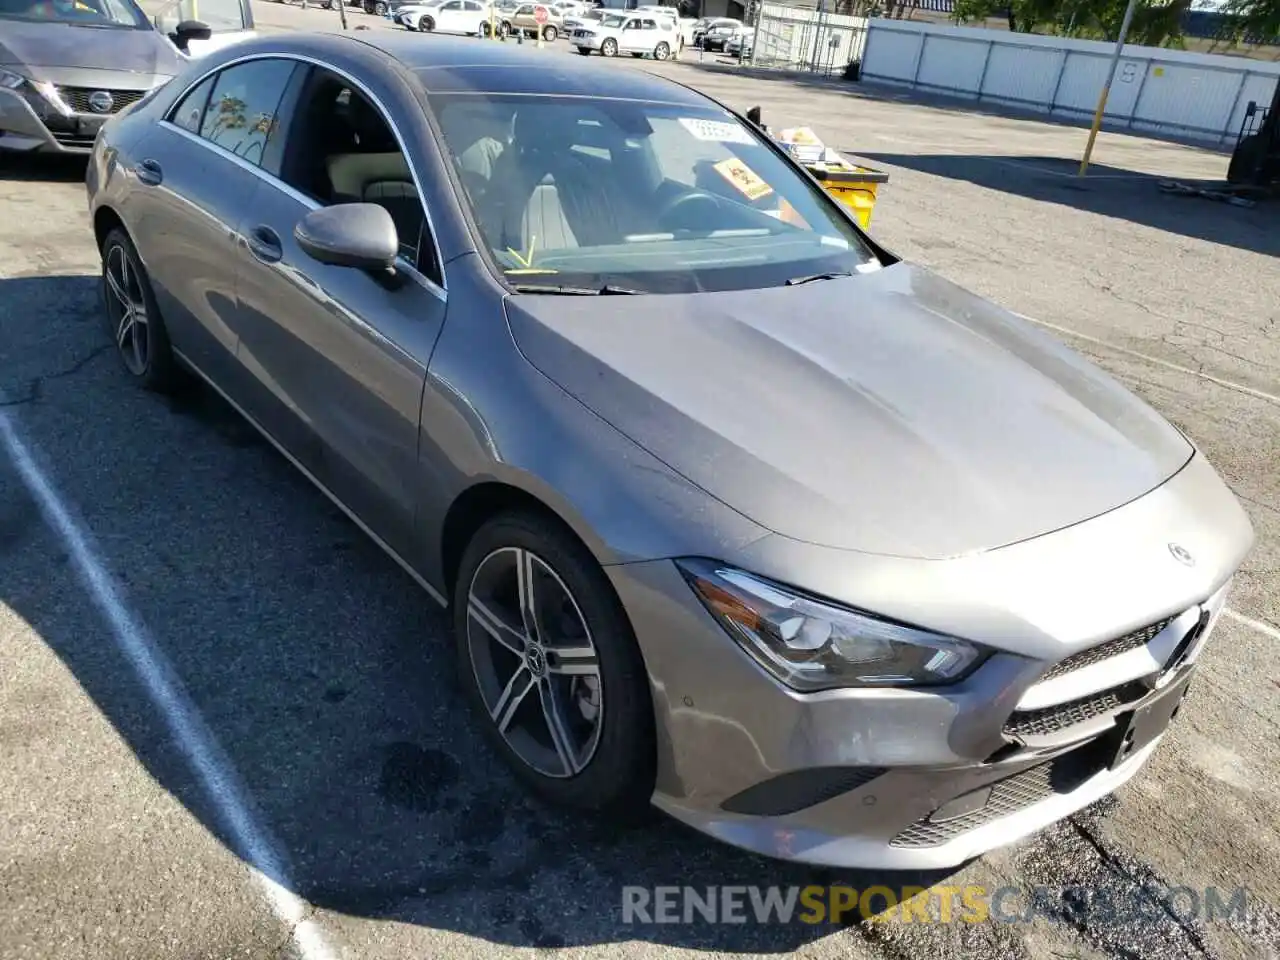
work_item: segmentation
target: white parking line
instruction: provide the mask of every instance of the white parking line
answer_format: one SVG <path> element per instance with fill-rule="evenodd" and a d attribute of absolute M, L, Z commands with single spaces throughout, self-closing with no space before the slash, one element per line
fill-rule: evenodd
<path fill-rule="evenodd" d="M 1178 372 L 1183 373 L 1256 398 L 1280 405 L 1280 396 L 1218 377 L 1128 348 L 1113 344 L 1105 340 L 1023 314 L 1014 313 L 1020 318 L 1063 334 Z"/>
<path fill-rule="evenodd" d="M 256 882 L 262 887 L 273 912 L 289 928 L 292 941 L 303 960 L 327 960 L 334 956 L 319 925 L 307 916 L 310 906 L 288 889 L 284 860 L 267 834 L 254 819 L 237 776 L 198 713 L 162 652 L 154 645 L 140 621 L 128 611 L 111 576 L 91 545 L 91 534 L 76 521 L 22 439 L 10 414 L 0 409 L 0 437 L 26 487 L 46 521 L 64 543 L 92 601 L 108 623 L 119 648 L 128 659 L 223 820 Z"/>
<path fill-rule="evenodd" d="M 1248 616 L 1228 607 L 1223 610 L 1225 614 L 1240 623 L 1276 641 L 1280 641 L 1280 629 L 1265 622 Z"/>

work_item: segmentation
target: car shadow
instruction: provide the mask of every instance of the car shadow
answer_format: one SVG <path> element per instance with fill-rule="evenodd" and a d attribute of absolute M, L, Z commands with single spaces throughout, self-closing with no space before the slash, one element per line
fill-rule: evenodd
<path fill-rule="evenodd" d="M 1168 192 L 1161 186 L 1172 183 L 1211 193 L 1223 193 L 1226 184 L 1216 181 L 1183 181 L 1102 165 L 1092 165 L 1084 178 L 1077 176 L 1079 161 L 1062 158 L 985 155 L 934 155 L 852 151 L 848 152 L 878 164 L 930 174 L 1044 202 L 1058 204 L 1187 236 L 1275 257 L 1280 256 L 1280 231 L 1276 226 L 1280 202 L 1257 194 L 1245 198 L 1252 206 L 1240 206 L 1192 192 Z"/>
<path fill-rule="evenodd" d="M 0 154 L 0 181 L 31 182 L 84 182 L 87 162 L 84 156 L 56 154 Z"/>
<path fill-rule="evenodd" d="M 357 917 L 387 919 L 462 933 L 494 943 L 545 948 L 640 941 L 730 952 L 786 953 L 845 926 L 826 923 L 625 923 L 623 887 L 842 884 L 928 887 L 945 876 L 826 871 L 767 860 L 714 843 L 665 819 L 623 829 L 547 808 L 530 798 L 486 746 L 454 683 L 455 665 L 447 618 L 400 569 L 211 390 L 193 384 L 168 400 L 128 384 L 98 313 L 98 278 L 74 276 L 0 280 L 0 303 L 26 304 L 21 318 L 0 310 L 0 339 L 27 353 L 23 336 L 34 320 L 58 331 L 42 341 L 61 365 L 0 380 L 6 412 L 83 526 L 129 607 L 241 782 L 261 825 L 284 852 L 288 873 L 272 877 L 318 907 Z M 58 656 L 151 775 L 231 851 L 250 861 L 216 796 L 210 797 L 133 665 L 76 579 L 64 545 L 51 535 L 9 463 L 0 457 L 0 601 L 26 622 Z"/>

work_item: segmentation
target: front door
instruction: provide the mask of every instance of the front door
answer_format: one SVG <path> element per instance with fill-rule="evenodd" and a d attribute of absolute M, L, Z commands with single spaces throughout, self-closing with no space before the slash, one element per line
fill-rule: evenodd
<path fill-rule="evenodd" d="M 422 201 L 406 161 L 383 113 L 334 74 L 314 67 L 288 133 L 279 182 L 262 182 L 252 200 L 253 215 L 244 223 L 239 280 L 239 356 L 252 382 L 246 405 L 250 414 L 376 535 L 404 557 L 409 555 L 419 491 L 416 487 L 419 415 L 427 365 L 445 317 L 444 292 L 431 278 L 439 275 Z M 355 269 L 325 265 L 309 258 L 294 240 L 295 225 L 314 208 L 345 202 L 381 203 L 391 213 L 401 240 L 399 283 Z"/>

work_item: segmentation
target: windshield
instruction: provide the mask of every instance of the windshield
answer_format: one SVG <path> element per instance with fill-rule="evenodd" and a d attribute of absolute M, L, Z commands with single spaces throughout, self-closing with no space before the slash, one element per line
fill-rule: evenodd
<path fill-rule="evenodd" d="M 777 286 L 799 277 L 873 269 L 880 264 L 859 233 L 830 198 L 738 120 L 718 108 L 619 100 L 519 95 L 436 94 L 431 97 L 450 154 L 458 168 L 468 203 L 493 258 L 512 284 L 587 287 L 612 284 L 650 293 Z"/>
<path fill-rule="evenodd" d="M 601 22 L 602 26 L 613 28 L 621 28 L 626 22 L 628 18 L 624 15 L 610 14 L 602 17 Z"/>
<path fill-rule="evenodd" d="M 150 24 L 140 9 L 130 0 L 0 0 L 0 19 L 70 24 L 83 26 L 140 29 L 150 28 Z"/>

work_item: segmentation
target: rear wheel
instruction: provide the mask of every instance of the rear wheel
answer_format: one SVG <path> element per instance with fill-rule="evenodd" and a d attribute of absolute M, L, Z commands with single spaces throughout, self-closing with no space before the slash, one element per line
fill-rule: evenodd
<path fill-rule="evenodd" d="M 617 41 L 612 38 L 606 38 L 603 42 L 601 48 L 602 55 L 608 57 L 617 57 L 618 49 Z"/>
<path fill-rule="evenodd" d="M 171 392 L 179 383 L 180 375 L 164 323 L 157 305 L 149 279 L 131 240 L 122 228 L 110 230 L 103 242 L 101 250 L 103 269 L 102 289 L 108 328 L 125 369 L 142 387 L 159 392 Z"/>
<path fill-rule="evenodd" d="M 652 701 L 642 658 L 626 616 L 604 573 L 586 549 L 558 523 L 537 513 L 516 512 L 494 518 L 479 530 L 466 549 L 454 589 L 453 610 L 461 684 L 491 742 L 520 779 L 548 801 L 587 811 L 631 817 L 648 809 L 656 758 Z"/>
<path fill-rule="evenodd" d="M 432 18 L 427 15 L 423 15 L 418 22 L 418 29 L 423 32 L 430 32 L 434 30 L 435 24 Z"/>
<path fill-rule="evenodd" d="M 656 60 L 665 61 L 670 58 L 670 46 L 665 42 L 661 42 L 656 47 L 653 54 Z"/>
<path fill-rule="evenodd" d="M 491 34 L 491 29 L 488 21 L 483 21 L 480 25 L 477 32 L 480 37 L 489 38 Z"/>
<path fill-rule="evenodd" d="M 388 7 L 386 3 L 381 0 L 377 0 L 373 6 L 373 11 L 374 15 L 381 17 L 386 15 Z"/>

